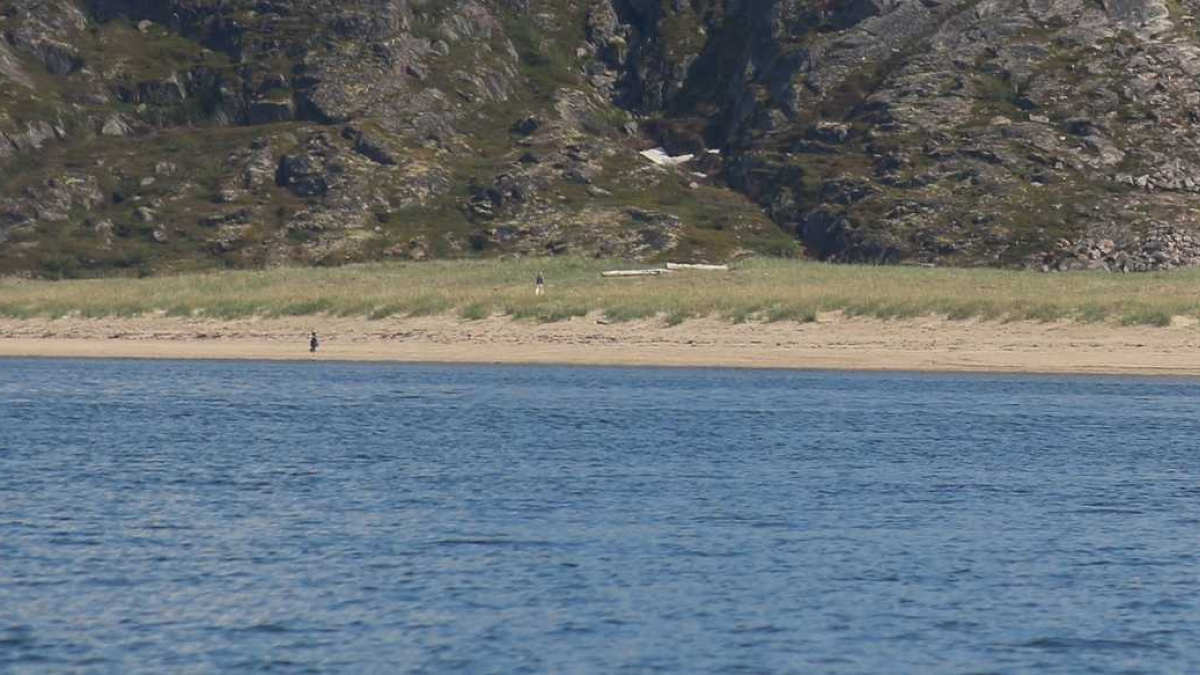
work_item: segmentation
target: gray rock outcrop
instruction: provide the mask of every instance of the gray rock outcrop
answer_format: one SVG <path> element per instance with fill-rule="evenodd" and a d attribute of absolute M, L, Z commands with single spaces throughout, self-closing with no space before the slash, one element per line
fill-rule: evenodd
<path fill-rule="evenodd" d="M 300 262 L 326 264 L 385 257 L 578 254 L 723 259 L 753 252 L 795 252 L 832 261 L 1140 271 L 1193 265 L 1200 202 L 1200 0 L 961 0 L 852 0 L 835 4 L 798 0 L 594 0 L 565 4 L 548 0 L 271 0 L 0 0 L 0 273 L 36 273 L 52 260 L 54 273 L 104 274 Z M 638 152 L 655 147 L 694 159 L 671 166 L 649 162 Z M 650 223 L 630 214 L 663 214 Z"/>

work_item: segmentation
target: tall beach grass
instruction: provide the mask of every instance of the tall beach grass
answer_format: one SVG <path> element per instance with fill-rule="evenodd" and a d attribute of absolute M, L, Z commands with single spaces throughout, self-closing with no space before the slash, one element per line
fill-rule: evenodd
<path fill-rule="evenodd" d="M 571 258 L 374 264 L 331 268 L 291 268 L 156 278 L 61 281 L 0 281 L 0 317 L 123 317 L 161 313 L 177 317 L 236 318 L 334 315 L 378 320 L 394 316 L 451 315 L 467 321 L 503 314 L 519 320 L 556 321 L 599 312 L 613 322 L 658 317 L 674 325 L 698 317 L 717 317 L 730 321 L 813 321 L 821 312 L 842 311 L 845 315 L 889 319 L 936 315 L 953 320 L 1111 322 L 1125 324 L 1169 325 L 1176 316 L 1200 318 L 1200 270 L 1136 275 L 1097 273 L 1046 274 L 1006 270 L 847 266 L 788 260 L 752 259 L 735 264 L 729 272 L 684 271 L 658 277 L 609 279 L 599 276 L 603 270 L 637 266 L 627 262 Z M 539 270 L 545 273 L 548 293 L 540 298 L 533 293 L 533 278 Z"/>

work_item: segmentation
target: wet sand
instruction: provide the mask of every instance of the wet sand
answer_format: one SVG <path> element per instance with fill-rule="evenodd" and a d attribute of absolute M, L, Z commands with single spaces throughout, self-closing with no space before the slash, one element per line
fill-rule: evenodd
<path fill-rule="evenodd" d="M 659 320 L 610 323 L 595 316 L 545 324 L 496 317 L 474 322 L 451 317 L 392 318 L 376 321 L 354 318 L 313 317 L 220 321 L 166 317 L 115 319 L 0 319 L 0 357 L 231 359 L 468 363 L 663 366 L 1039 373 L 1200 375 L 1200 328 L 1192 321 L 1177 320 L 1171 327 L 1123 326 L 1108 324 L 954 321 L 934 317 L 888 321 L 845 317 L 834 312 L 808 324 L 786 322 L 733 324 L 715 319 L 692 320 L 672 327 Z M 317 330 L 323 342 L 316 355 L 308 352 L 308 331 Z"/>

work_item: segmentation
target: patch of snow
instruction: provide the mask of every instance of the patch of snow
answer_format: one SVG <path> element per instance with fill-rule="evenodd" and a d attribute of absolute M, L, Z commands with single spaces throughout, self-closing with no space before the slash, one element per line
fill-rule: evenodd
<path fill-rule="evenodd" d="M 689 154 L 674 156 L 668 155 L 663 148 L 659 147 L 640 152 L 640 154 L 653 163 L 660 166 L 678 166 L 694 159 L 694 154 Z"/>

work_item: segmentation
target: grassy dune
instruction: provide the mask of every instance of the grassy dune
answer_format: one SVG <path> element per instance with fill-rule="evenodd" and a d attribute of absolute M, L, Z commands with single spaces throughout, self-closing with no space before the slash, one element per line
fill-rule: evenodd
<path fill-rule="evenodd" d="M 199 316 L 224 319 L 255 316 L 293 316 L 323 314 L 379 319 L 391 316 L 453 314 L 470 321 L 499 313 L 520 319 L 552 321 L 598 312 L 615 321 L 658 316 L 673 324 L 702 316 L 718 316 L 731 321 L 813 321 L 818 312 L 841 310 L 848 315 L 891 318 L 931 315 L 959 319 L 1113 322 L 1167 326 L 1175 315 L 1200 318 L 1200 270 L 1140 275 L 1081 273 L 1050 275 L 1018 271 L 839 266 L 797 261 L 756 259 L 739 262 L 731 272 L 680 272 L 658 278 L 602 279 L 601 270 L 637 267 L 627 262 L 569 259 L 437 262 L 239 272 L 147 279 L 115 279 L 48 282 L 0 281 L 0 315 L 14 318 L 80 316 L 91 317 L 132 316 L 162 312 L 175 316 Z M 532 293 L 532 280 L 539 269 L 546 273 L 548 293 L 539 299 Z"/>

